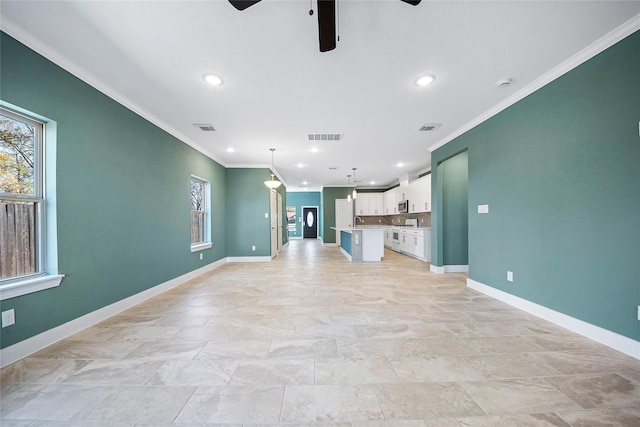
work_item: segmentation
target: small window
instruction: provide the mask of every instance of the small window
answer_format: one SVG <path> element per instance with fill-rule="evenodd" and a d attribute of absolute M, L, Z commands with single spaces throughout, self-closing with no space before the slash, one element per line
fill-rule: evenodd
<path fill-rule="evenodd" d="M 209 202 L 208 197 L 208 184 L 205 180 L 192 176 L 190 182 L 191 219 L 191 250 L 194 251 L 205 249 L 211 247 L 210 234 Z"/>

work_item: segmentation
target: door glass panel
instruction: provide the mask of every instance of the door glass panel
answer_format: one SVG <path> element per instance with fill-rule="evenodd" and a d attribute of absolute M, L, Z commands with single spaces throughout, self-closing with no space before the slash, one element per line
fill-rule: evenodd
<path fill-rule="evenodd" d="M 307 223 L 307 227 L 312 227 L 314 222 L 314 217 L 311 211 L 309 211 L 307 215 L 306 221 Z"/>

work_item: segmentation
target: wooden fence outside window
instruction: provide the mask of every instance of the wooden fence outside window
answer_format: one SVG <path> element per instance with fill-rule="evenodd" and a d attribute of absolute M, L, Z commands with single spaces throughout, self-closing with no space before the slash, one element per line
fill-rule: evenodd
<path fill-rule="evenodd" d="M 36 249 L 35 245 L 36 239 L 36 202 L 0 202 L 0 279 L 36 273 Z"/>

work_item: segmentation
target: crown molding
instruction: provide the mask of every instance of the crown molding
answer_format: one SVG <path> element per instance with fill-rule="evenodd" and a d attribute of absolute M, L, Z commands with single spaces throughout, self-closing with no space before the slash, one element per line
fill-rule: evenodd
<path fill-rule="evenodd" d="M 456 130 L 428 148 L 431 153 L 441 147 L 514 104 L 580 65 L 640 29 L 640 13 L 617 28 L 607 34 L 568 59 L 536 79 L 532 82 L 483 113 L 465 124 Z"/>
<path fill-rule="evenodd" d="M 206 156 L 223 166 L 228 167 L 225 163 L 211 152 L 135 103 L 112 87 L 53 48 L 4 15 L 0 15 L 0 29 L 26 46 L 92 87 L 156 126 Z"/>

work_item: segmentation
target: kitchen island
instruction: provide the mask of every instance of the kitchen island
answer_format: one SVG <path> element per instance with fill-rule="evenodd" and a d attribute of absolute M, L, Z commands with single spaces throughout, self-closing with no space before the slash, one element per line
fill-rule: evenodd
<path fill-rule="evenodd" d="M 336 231 L 336 235 L 337 243 L 345 256 L 352 262 L 380 262 L 384 255 L 384 228 L 378 227 L 364 227 L 346 228 L 330 227 Z"/>

